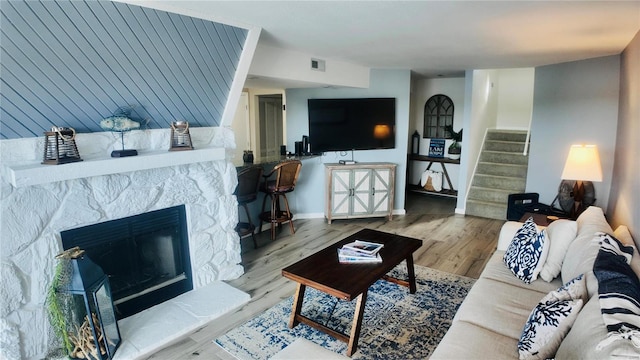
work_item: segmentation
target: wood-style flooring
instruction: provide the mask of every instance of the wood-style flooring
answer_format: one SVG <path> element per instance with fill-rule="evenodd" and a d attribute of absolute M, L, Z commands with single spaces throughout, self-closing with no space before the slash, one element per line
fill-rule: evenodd
<path fill-rule="evenodd" d="M 270 241 L 269 230 L 258 235 L 258 248 L 254 250 L 251 237 L 242 239 L 242 259 L 246 274 L 235 280 L 227 281 L 231 285 L 250 294 L 250 302 L 238 310 L 215 320 L 193 333 L 184 337 L 154 354 L 147 359 L 235 359 L 213 342 L 215 338 L 240 325 L 294 293 L 295 283 L 282 277 L 281 269 L 363 228 L 371 228 L 423 239 L 423 245 L 414 255 L 415 264 L 474 278 L 478 277 L 495 248 L 502 221 L 454 214 L 455 199 L 412 193 L 407 195 L 406 215 L 393 217 L 392 221 L 382 218 L 334 220 L 330 226 L 322 219 L 302 219 L 294 221 L 296 233 L 292 236 L 288 226 L 283 226 L 275 241 Z"/>

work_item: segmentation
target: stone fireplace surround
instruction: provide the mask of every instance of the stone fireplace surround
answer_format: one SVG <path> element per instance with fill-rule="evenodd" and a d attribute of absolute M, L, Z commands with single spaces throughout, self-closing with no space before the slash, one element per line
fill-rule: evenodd
<path fill-rule="evenodd" d="M 52 349 L 53 337 L 46 314 L 45 299 L 56 261 L 53 257 L 62 250 L 60 231 L 182 204 L 186 206 L 194 289 L 217 287 L 218 281 L 237 278 L 243 273 L 238 237 L 234 230 L 237 219 L 237 202 L 233 194 L 237 181 L 235 168 L 231 161 L 235 146 L 233 134 L 228 128 L 190 128 L 195 151 L 169 152 L 169 130 L 147 130 L 133 131 L 125 136 L 126 148 L 136 148 L 141 155 L 135 157 L 115 159 L 109 157 L 111 150 L 120 148 L 119 138 L 110 133 L 77 134 L 76 141 L 83 162 L 61 165 L 41 165 L 44 142 L 43 137 L 0 141 L 0 159 L 2 163 L 2 175 L 0 198 L 2 202 L 0 254 L 2 259 L 0 271 L 0 348 L 5 358 L 43 359 Z"/>

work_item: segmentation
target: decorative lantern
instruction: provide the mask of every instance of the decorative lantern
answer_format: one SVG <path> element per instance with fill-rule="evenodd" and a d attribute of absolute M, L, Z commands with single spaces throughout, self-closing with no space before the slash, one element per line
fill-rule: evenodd
<path fill-rule="evenodd" d="M 75 141 L 75 130 L 72 128 L 57 127 L 53 126 L 51 130 L 44 133 L 45 137 L 44 155 L 42 164 L 63 164 L 73 162 L 82 161 L 79 154 Z"/>
<path fill-rule="evenodd" d="M 412 154 L 419 154 L 420 136 L 420 135 L 417 130 L 413 133 L 412 138 Z"/>
<path fill-rule="evenodd" d="M 66 295 L 64 305 L 58 305 L 66 310 L 66 330 L 71 347 L 69 355 L 73 358 L 94 359 L 99 360 L 112 359 L 121 341 L 120 334 L 114 309 L 108 278 L 100 267 L 90 260 L 78 246 L 60 253 L 56 258 L 64 262 L 68 272 L 64 281 L 59 281 L 56 290 L 60 297 Z"/>
<path fill-rule="evenodd" d="M 184 121 L 177 121 L 171 123 L 171 142 L 169 151 L 189 150 L 193 150 L 191 139 L 189 132 L 189 126 L 188 122 Z"/>

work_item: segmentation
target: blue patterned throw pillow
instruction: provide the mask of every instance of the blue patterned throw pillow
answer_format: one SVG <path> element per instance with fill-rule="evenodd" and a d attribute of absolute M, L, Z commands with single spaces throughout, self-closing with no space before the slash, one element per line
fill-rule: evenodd
<path fill-rule="evenodd" d="M 513 274 L 524 282 L 528 284 L 537 279 L 537 277 L 545 261 L 548 251 L 548 242 L 546 238 L 546 232 L 544 229 L 538 234 L 536 225 L 531 216 L 516 233 L 505 253 L 503 259 L 508 268 L 513 272 Z"/>
<path fill-rule="evenodd" d="M 583 274 L 579 276 L 546 295 L 532 311 L 525 325 L 518 344 L 519 359 L 542 359 L 553 358 L 563 339 L 569 331 L 582 307 L 587 295 L 586 283 Z"/>

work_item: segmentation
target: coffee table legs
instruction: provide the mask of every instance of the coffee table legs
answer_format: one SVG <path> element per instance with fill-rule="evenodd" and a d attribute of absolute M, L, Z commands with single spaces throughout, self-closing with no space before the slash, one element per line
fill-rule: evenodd
<path fill-rule="evenodd" d="M 293 328 L 299 323 L 298 316 L 301 316 L 301 311 L 304 297 L 304 293 L 306 289 L 305 285 L 298 283 L 297 288 L 295 295 L 294 295 L 292 312 L 289 323 L 289 328 Z"/>
<path fill-rule="evenodd" d="M 407 272 L 408 278 L 407 280 L 395 278 L 385 274 L 382 278 L 387 281 L 395 283 L 402 286 L 408 287 L 411 294 L 413 294 L 417 291 L 415 273 L 413 259 L 411 254 L 406 258 Z"/>
<path fill-rule="evenodd" d="M 412 255 L 409 255 L 406 259 L 407 270 L 408 274 L 408 283 L 409 291 L 412 295 L 413 294 L 417 291 L 415 273 L 413 260 Z"/>
<path fill-rule="evenodd" d="M 303 323 L 326 333 L 335 338 L 348 344 L 347 351 L 347 356 L 351 356 L 357 349 L 358 340 L 362 326 L 364 312 L 367 296 L 367 291 L 359 295 L 356 299 L 355 311 L 350 335 L 347 336 L 312 320 L 302 315 L 301 312 L 306 286 L 298 283 L 296 292 L 293 301 L 292 313 L 289 322 L 289 328 L 293 328 L 302 322 Z"/>
<path fill-rule="evenodd" d="M 351 332 L 348 343 L 347 352 L 347 356 L 351 356 L 357 349 L 358 341 L 362 325 L 363 316 L 367 297 L 367 290 L 360 295 L 356 299 L 356 304 L 353 322 Z"/>

